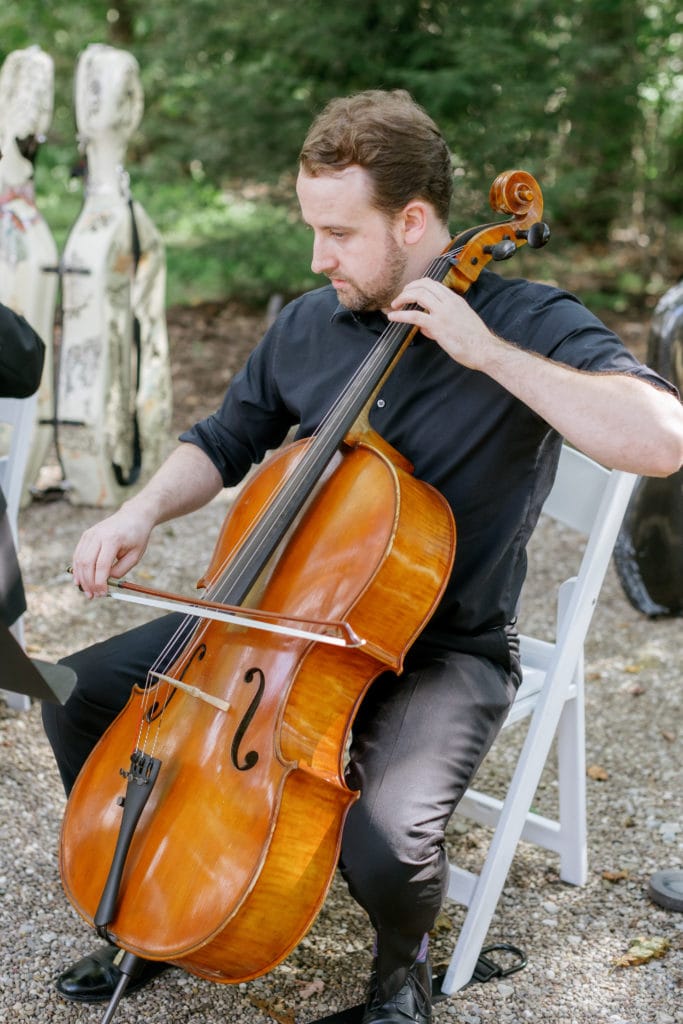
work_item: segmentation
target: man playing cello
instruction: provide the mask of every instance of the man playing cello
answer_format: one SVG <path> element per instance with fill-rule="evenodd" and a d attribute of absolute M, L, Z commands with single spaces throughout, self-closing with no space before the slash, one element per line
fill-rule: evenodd
<path fill-rule="evenodd" d="M 447 874 L 444 834 L 448 820 L 506 716 L 520 679 L 515 611 L 526 568 L 524 550 L 552 482 L 563 438 L 605 465 L 647 475 L 667 476 L 683 463 L 683 411 L 673 388 L 634 358 L 617 338 L 572 296 L 554 288 L 483 272 L 463 297 L 423 273 L 448 244 L 452 178 L 450 151 L 434 122 L 405 92 L 372 91 L 331 102 L 312 125 L 301 151 L 297 190 L 302 215 L 312 234 L 312 268 L 330 282 L 287 305 L 229 387 L 220 409 L 180 436 L 181 443 L 148 484 L 113 515 L 84 533 L 73 556 L 74 580 L 90 598 L 106 593 L 108 577 L 123 577 L 142 557 L 155 526 L 203 506 L 225 486 L 233 486 L 297 425 L 299 438 L 311 435 L 388 322 L 414 324 L 420 331 L 379 391 L 371 415 L 371 426 L 414 465 L 415 476 L 435 486 L 450 504 L 459 528 L 454 570 L 438 609 L 409 653 L 402 676 L 383 672 L 371 686 L 354 721 L 346 782 L 362 794 L 345 819 L 340 866 L 351 893 L 368 914 L 377 937 L 363 1024 L 429 1024 L 431 1015 L 428 937 L 443 900 Z M 45 705 L 43 721 L 68 792 L 90 751 L 177 626 L 178 615 L 169 615 L 65 659 L 78 674 L 78 686 L 65 707 Z M 114 947 L 104 947 L 60 975 L 58 990 L 69 999 L 109 999 L 118 980 Z M 136 981 L 141 985 L 159 969 L 152 964 Z"/>

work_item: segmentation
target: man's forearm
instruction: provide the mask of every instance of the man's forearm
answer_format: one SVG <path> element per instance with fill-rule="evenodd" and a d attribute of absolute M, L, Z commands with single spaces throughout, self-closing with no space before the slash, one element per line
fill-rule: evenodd
<path fill-rule="evenodd" d="M 501 342 L 490 350 L 496 352 L 487 363 L 484 371 L 541 416 L 573 445 L 606 466 L 650 476 L 666 476 L 679 469 L 683 460 L 683 408 L 676 398 L 646 382 L 625 374 L 580 371 L 526 351 L 506 342 Z"/>
<path fill-rule="evenodd" d="M 126 502 L 127 512 L 139 510 L 154 526 L 194 511 L 206 504 L 220 491 L 223 485 L 219 472 L 205 453 L 196 445 L 182 442 L 171 454 L 141 491 Z"/>

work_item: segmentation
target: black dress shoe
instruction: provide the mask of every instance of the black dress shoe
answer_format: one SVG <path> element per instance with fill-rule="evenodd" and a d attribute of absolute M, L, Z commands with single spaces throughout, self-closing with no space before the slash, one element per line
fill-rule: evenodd
<path fill-rule="evenodd" d="M 58 992 L 66 999 L 83 1002 L 100 1002 L 110 1000 L 121 977 L 121 972 L 118 966 L 124 951 L 112 945 L 106 945 L 83 958 L 59 975 L 56 984 Z M 135 974 L 129 982 L 124 994 L 131 993 L 144 986 L 170 965 L 164 962 L 142 960 Z"/>
<path fill-rule="evenodd" d="M 432 972 L 429 958 L 424 962 L 414 963 L 403 985 L 398 992 L 384 1002 L 380 1002 L 376 978 L 371 979 L 368 997 L 361 1024 L 432 1024 Z"/>

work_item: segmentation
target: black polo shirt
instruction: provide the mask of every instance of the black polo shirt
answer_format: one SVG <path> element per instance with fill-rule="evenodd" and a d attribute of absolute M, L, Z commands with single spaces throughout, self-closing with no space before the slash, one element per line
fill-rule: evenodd
<path fill-rule="evenodd" d="M 505 627 L 513 619 L 526 568 L 526 546 L 553 481 L 562 439 L 546 422 L 486 375 L 460 366 L 434 342 L 418 334 L 383 387 L 370 413 L 371 425 L 413 464 L 415 475 L 441 490 L 453 510 L 458 532 L 455 565 L 445 595 L 420 640 L 426 645 L 476 652 L 507 664 L 509 655 Z M 219 410 L 180 436 L 182 440 L 199 445 L 215 463 L 226 486 L 234 486 L 267 451 L 278 446 L 295 423 L 298 437 L 310 436 L 388 322 L 381 312 L 358 315 L 339 305 L 333 287 L 327 286 L 298 298 L 284 309 L 229 387 Z M 467 294 L 467 301 L 495 333 L 517 345 L 581 370 L 627 373 L 673 391 L 656 373 L 641 365 L 616 337 L 573 296 L 554 288 L 521 280 L 503 279 L 485 270 Z"/>

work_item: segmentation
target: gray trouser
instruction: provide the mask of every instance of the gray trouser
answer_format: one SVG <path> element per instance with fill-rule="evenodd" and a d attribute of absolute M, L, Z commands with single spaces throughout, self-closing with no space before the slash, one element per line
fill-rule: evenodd
<path fill-rule="evenodd" d="M 408 664 L 403 676 L 383 675 L 373 685 L 356 718 L 347 782 L 363 794 L 350 810 L 343 837 L 341 869 L 353 896 L 367 911 L 378 935 L 378 978 L 386 997 L 398 989 L 416 956 L 423 934 L 430 931 L 440 910 L 447 887 L 448 867 L 443 834 L 449 819 L 500 728 L 520 681 L 518 665 L 512 674 L 487 659 L 449 651 L 418 665 Z"/>
<path fill-rule="evenodd" d="M 517 664 L 511 673 L 488 659 L 451 651 L 428 656 L 417 653 L 410 655 L 401 677 L 385 672 L 373 683 L 355 719 L 347 778 L 349 786 L 363 792 L 349 812 L 343 836 L 341 869 L 352 895 L 367 912 L 378 935 L 378 979 L 387 997 L 400 987 L 415 958 L 423 935 L 431 929 L 441 906 L 447 880 L 444 833 L 449 818 L 501 726 L 520 679 Z M 169 615 L 93 646 L 63 660 L 77 672 L 78 685 L 65 705 L 43 704 L 44 725 L 68 793 L 82 765 L 103 732 L 127 702 L 132 684 L 144 681 L 148 669 L 178 626 L 180 615 Z"/>

